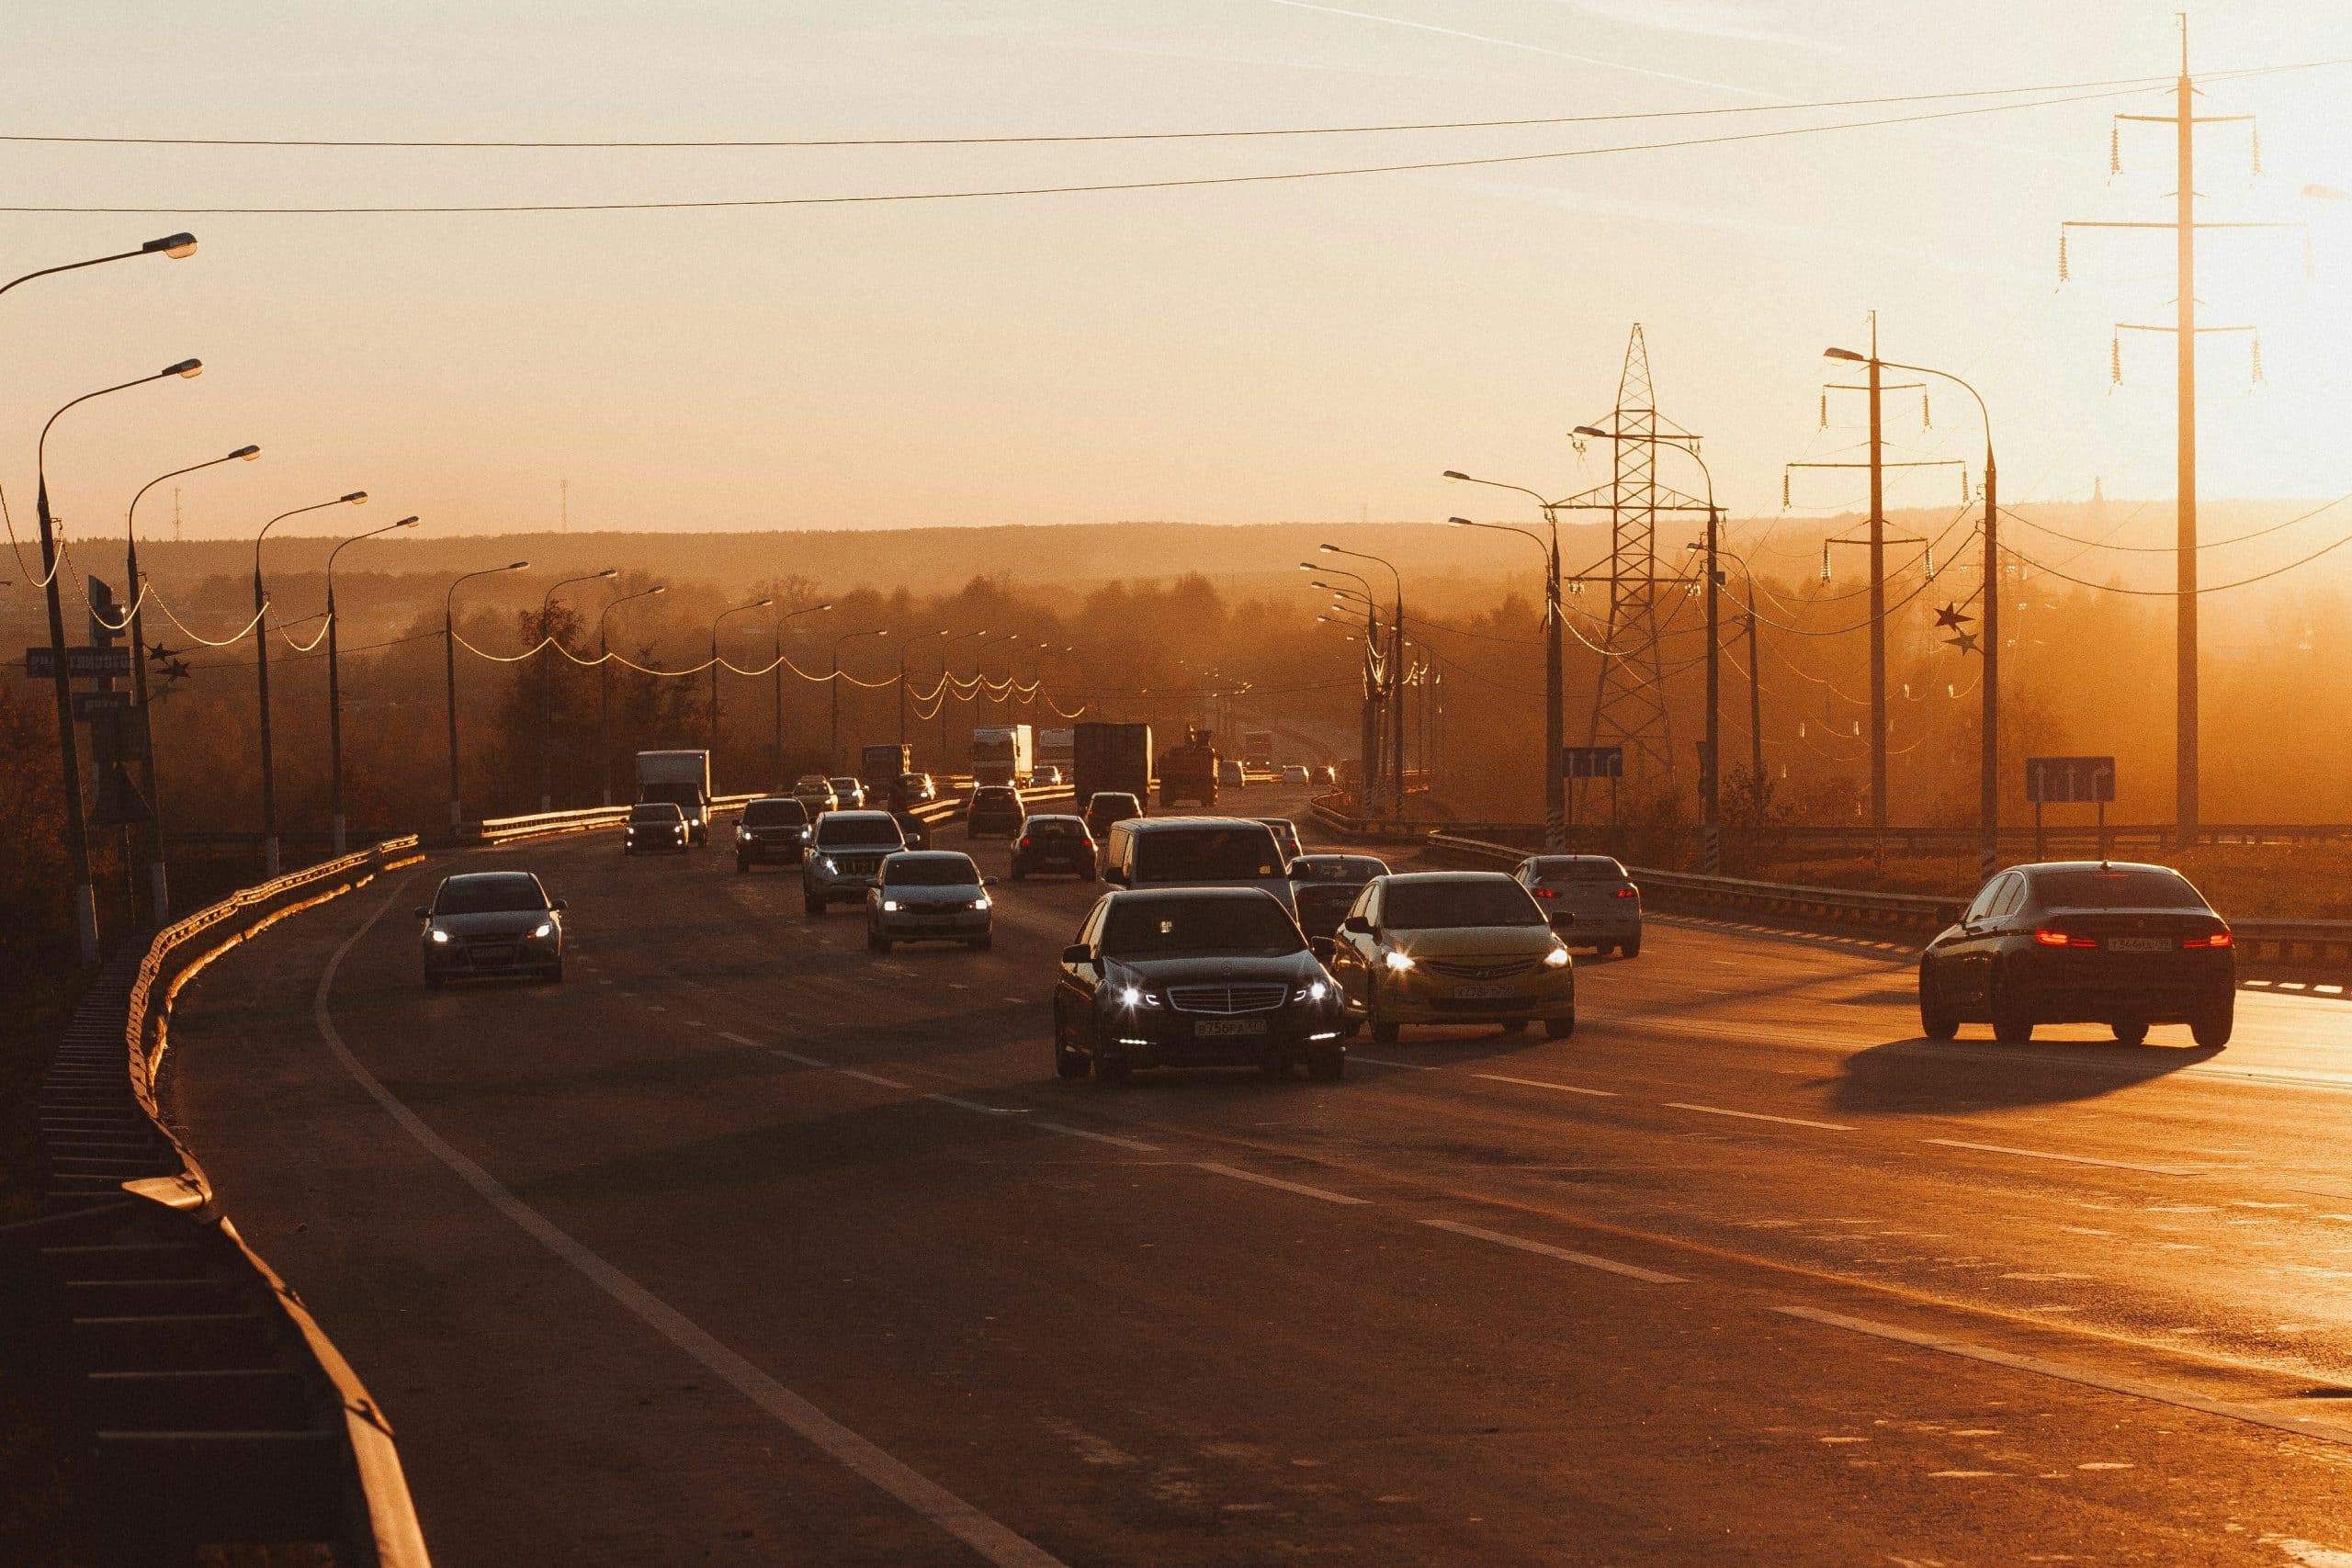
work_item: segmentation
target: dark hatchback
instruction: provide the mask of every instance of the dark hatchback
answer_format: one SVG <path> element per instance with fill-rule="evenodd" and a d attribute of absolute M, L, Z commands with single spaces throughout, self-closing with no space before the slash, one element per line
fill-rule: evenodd
<path fill-rule="evenodd" d="M 1291 862 L 1289 872 L 1300 927 L 1309 938 L 1331 938 L 1365 885 L 1375 877 L 1389 874 L 1389 866 L 1377 857 L 1351 854 L 1320 853 L 1301 855 Z"/>
<path fill-rule="evenodd" d="M 1084 816 L 1087 826 L 1098 841 L 1103 839 L 1114 823 L 1145 815 L 1144 808 L 1137 795 L 1128 792 L 1096 791 L 1090 796 Z"/>
<path fill-rule="evenodd" d="M 1022 824 L 1011 852 L 1010 874 L 1016 881 L 1044 871 L 1071 873 L 1090 882 L 1097 877 L 1097 845 L 1083 818 L 1068 814 L 1044 814 L 1028 817 Z"/>
<path fill-rule="evenodd" d="M 2220 1048 L 2232 1037 L 2236 977 L 2231 929 L 2190 883 L 2170 868 L 2150 864 L 2081 862 L 2040 863 L 2012 868 L 1995 876 L 1922 953 L 1918 993 L 1923 1032 L 1932 1039 L 1951 1039 L 1962 1022 L 1987 1021 L 2003 1043 L 2024 1043 L 2040 1023 L 2090 1022 L 2109 1024 L 2119 1041 L 2139 1044 L 2154 1023 L 2187 1023 L 2199 1045 Z"/>
<path fill-rule="evenodd" d="M 747 802 L 736 833 L 736 863 L 738 873 L 746 873 L 755 864 L 771 863 L 797 865 L 805 854 L 811 832 L 811 823 L 806 804 L 794 796 L 771 796 Z"/>
<path fill-rule="evenodd" d="M 1345 1072 L 1344 1012 L 1339 991 L 1279 900 L 1260 888 L 1114 891 L 1098 901 L 1063 955 L 1053 1004 L 1055 1064 L 1058 1077 L 1116 1080 L 1134 1068 L 1252 1066 L 1277 1076 L 1304 1061 L 1313 1077 L 1336 1080 Z"/>
<path fill-rule="evenodd" d="M 968 838 L 988 834 L 1001 834 L 1009 838 L 1018 834 L 1025 814 L 1017 790 L 1011 785 L 983 785 L 976 789 L 966 813 L 966 830 Z"/>

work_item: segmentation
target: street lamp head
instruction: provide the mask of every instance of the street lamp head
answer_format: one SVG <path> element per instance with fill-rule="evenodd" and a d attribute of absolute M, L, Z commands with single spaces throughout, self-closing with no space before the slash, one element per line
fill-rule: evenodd
<path fill-rule="evenodd" d="M 257 458 L 261 454 L 261 447 L 256 445 L 246 445 L 228 454 L 229 458 L 248 461 Z"/>
<path fill-rule="evenodd" d="M 668 592 L 668 584 L 657 584 L 645 591 L 650 595 L 658 595 Z"/>
<path fill-rule="evenodd" d="M 166 367 L 161 374 L 167 377 L 175 376 L 185 378 L 191 378 L 200 374 L 203 367 L 201 359 L 190 358 Z"/>
<path fill-rule="evenodd" d="M 1314 571 L 1321 569 L 1314 563 L 1301 561 L 1298 565 L 1298 570 L 1308 571 Z"/>
<path fill-rule="evenodd" d="M 1451 480 L 1468 481 L 1471 477 L 1460 471 L 1448 469 L 1444 471 L 1442 476 L 1445 479 Z"/>
<path fill-rule="evenodd" d="M 365 504 L 368 498 L 368 492 L 361 491 L 348 493 L 339 498 L 339 502 L 356 505 Z"/>
<path fill-rule="evenodd" d="M 1318 545 L 1318 551 L 1326 553 L 1340 553 L 1338 547 L 1326 543 Z"/>
<path fill-rule="evenodd" d="M 1600 439 L 1608 439 L 1610 434 L 1588 424 L 1575 427 L 1571 434 L 1577 436 Z"/>
<path fill-rule="evenodd" d="M 1824 357 L 1833 360 L 1856 363 L 1867 363 L 1868 356 L 1851 350 L 1832 346 L 1824 350 Z"/>
<path fill-rule="evenodd" d="M 1474 526 L 1478 525 L 1472 520 L 1458 516 L 1454 516 L 1448 519 L 1448 523 L 1453 525 L 1468 526 Z"/>
<path fill-rule="evenodd" d="M 773 598 L 763 598 L 748 607 L 753 608 L 767 607 L 774 604 Z M 600 575 L 612 575 L 611 572 Z"/>
<path fill-rule="evenodd" d="M 606 569 L 595 574 L 596 579 L 608 580 L 616 578 L 618 574 L 617 569 Z"/>
<path fill-rule="evenodd" d="M 530 563 L 526 559 L 514 562 L 501 570 L 511 571 L 527 569 Z"/>
<path fill-rule="evenodd" d="M 415 513 L 401 520 L 390 525 L 394 529 L 410 527 L 417 525 L 421 519 Z"/>
<path fill-rule="evenodd" d="M 143 253 L 153 254 L 159 253 L 174 259 L 181 259 L 194 254 L 198 247 L 197 238 L 192 233 L 182 231 L 145 242 L 141 248 Z"/>

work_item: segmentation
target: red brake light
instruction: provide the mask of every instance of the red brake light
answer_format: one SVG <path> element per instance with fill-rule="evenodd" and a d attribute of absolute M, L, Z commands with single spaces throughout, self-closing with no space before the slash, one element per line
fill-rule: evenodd
<path fill-rule="evenodd" d="M 2038 928 L 2033 934 L 2037 944 L 2050 947 L 2097 948 L 2098 944 L 2097 938 L 2072 934 L 2063 931 L 2048 928 Z"/>
<path fill-rule="evenodd" d="M 1628 885 L 1617 889 L 1614 896 L 1621 898 L 1637 897 L 1637 889 L 1632 886 Z"/>
<path fill-rule="evenodd" d="M 1020 840 L 1021 847 L 1031 847 L 1031 841 L 1029 838 L 1024 835 Z"/>
<path fill-rule="evenodd" d="M 2184 939 L 2183 945 L 2184 949 L 2232 948 L 2233 944 L 2233 933 L 2225 930 L 2209 935 Z"/>
<path fill-rule="evenodd" d="M 1533 896 L 1539 898 L 1550 899 L 1556 897 L 1555 891 L 1551 888 L 1540 886 L 1531 889 Z"/>

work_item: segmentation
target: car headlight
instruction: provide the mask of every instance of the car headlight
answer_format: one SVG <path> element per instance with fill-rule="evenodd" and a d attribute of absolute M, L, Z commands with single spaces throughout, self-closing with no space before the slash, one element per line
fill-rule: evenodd
<path fill-rule="evenodd" d="M 991 908 L 992 901 L 988 895 L 983 894 L 970 900 L 969 908 L 976 910 L 985 910 Z"/>
<path fill-rule="evenodd" d="M 1292 997 L 1293 1002 L 1321 1002 L 1329 995 L 1329 987 L 1324 980 L 1317 979 L 1297 988 Z"/>
<path fill-rule="evenodd" d="M 1415 968 L 1415 961 L 1407 953 L 1398 950 L 1391 950 L 1385 953 L 1384 961 L 1386 967 L 1393 972 L 1403 973 Z"/>
<path fill-rule="evenodd" d="M 451 940 L 448 931 L 438 928 L 433 928 L 428 931 L 429 939 L 435 943 L 447 943 Z"/>
<path fill-rule="evenodd" d="M 532 939 L 544 939 L 552 935 L 554 931 L 552 922 L 543 921 L 535 928 L 531 933 Z"/>
<path fill-rule="evenodd" d="M 885 912 L 899 912 L 902 907 L 899 901 L 891 899 L 884 899 L 881 903 L 881 909 Z"/>
<path fill-rule="evenodd" d="M 1115 994 L 1120 1004 L 1131 1010 L 1139 1008 L 1155 1009 L 1162 1005 L 1161 998 L 1156 994 L 1146 988 L 1131 984 L 1120 987 Z"/>
<path fill-rule="evenodd" d="M 1560 968 L 1567 966 L 1570 961 L 1570 954 L 1565 946 L 1555 946 L 1544 956 L 1543 960 L 1544 965 L 1550 968 Z"/>
<path fill-rule="evenodd" d="M 833 859 L 829 856 L 820 857 L 817 863 L 820 870 L 828 874 L 831 874 L 837 869 Z"/>
<path fill-rule="evenodd" d="M 740 840 L 747 840 L 752 837 L 749 829 L 739 824 L 736 832 L 736 837 Z"/>

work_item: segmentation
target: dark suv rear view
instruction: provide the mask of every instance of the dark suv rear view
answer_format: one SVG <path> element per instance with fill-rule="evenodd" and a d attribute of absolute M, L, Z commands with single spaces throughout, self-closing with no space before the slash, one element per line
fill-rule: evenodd
<path fill-rule="evenodd" d="M 1084 820 L 1069 814 L 1031 816 L 1022 825 L 1011 854 L 1011 874 L 1016 881 L 1035 873 L 1070 872 L 1090 882 L 1097 877 L 1096 843 Z"/>
<path fill-rule="evenodd" d="M 1023 808 L 1017 791 L 1010 785 L 980 785 L 976 790 L 967 812 L 966 826 L 967 836 L 974 837 L 994 833 L 1011 838 L 1018 835 L 1023 818 Z"/>
<path fill-rule="evenodd" d="M 1143 807 L 1137 796 L 1132 793 L 1098 791 L 1090 797 L 1084 818 L 1087 827 L 1098 841 L 1103 839 L 1114 823 L 1144 815 Z"/>

